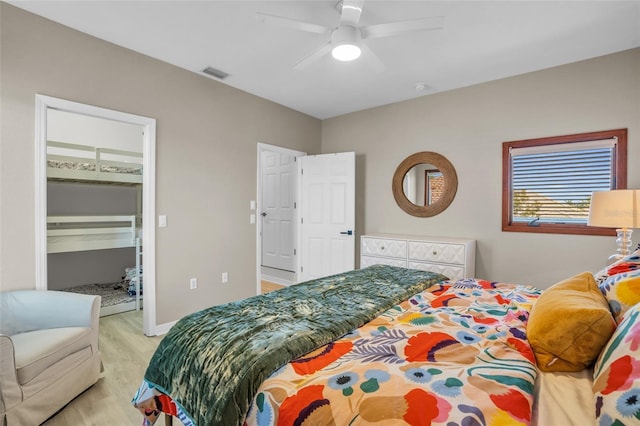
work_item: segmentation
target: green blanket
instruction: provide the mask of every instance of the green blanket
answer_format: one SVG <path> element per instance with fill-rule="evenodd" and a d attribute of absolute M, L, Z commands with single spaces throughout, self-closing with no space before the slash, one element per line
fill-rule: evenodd
<path fill-rule="evenodd" d="M 338 338 L 369 321 L 403 300 L 446 278 L 440 274 L 381 265 L 374 266 L 299 284 L 277 291 L 200 311 L 180 319 L 161 342 L 152 358 L 145 374 L 146 381 L 168 395 L 179 404 L 197 425 L 242 425 L 247 410 L 261 382 L 281 366 Z"/>

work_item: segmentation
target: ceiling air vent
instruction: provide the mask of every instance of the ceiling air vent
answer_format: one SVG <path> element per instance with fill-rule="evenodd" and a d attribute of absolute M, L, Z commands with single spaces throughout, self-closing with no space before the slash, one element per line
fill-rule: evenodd
<path fill-rule="evenodd" d="M 212 67 L 207 67 L 207 68 L 203 70 L 204 73 L 214 77 L 222 80 L 228 77 L 230 74 L 224 72 L 220 70 L 216 69 Z"/>

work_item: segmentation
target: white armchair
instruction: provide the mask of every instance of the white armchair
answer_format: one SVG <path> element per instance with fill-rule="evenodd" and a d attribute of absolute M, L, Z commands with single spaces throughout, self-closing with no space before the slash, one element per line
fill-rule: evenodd
<path fill-rule="evenodd" d="M 38 425 L 58 411 L 74 398 L 97 381 L 103 368 L 98 345 L 100 297 L 55 291 L 24 290 L 0 292 L 0 426 Z"/>

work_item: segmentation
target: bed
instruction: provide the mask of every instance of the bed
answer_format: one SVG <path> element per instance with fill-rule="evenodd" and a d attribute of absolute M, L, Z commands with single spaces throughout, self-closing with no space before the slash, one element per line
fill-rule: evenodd
<path fill-rule="evenodd" d="M 640 252 L 636 252 L 616 264 L 594 274 L 583 271 L 543 291 L 529 286 L 470 278 L 454 282 L 439 274 L 380 265 L 303 283 L 249 299 L 199 311 L 178 321 L 162 340 L 150 362 L 133 402 L 149 426 L 164 414 L 168 420 L 176 416 L 184 425 L 368 425 L 533 425 L 640 424 Z"/>
<path fill-rule="evenodd" d="M 129 184 L 141 184 L 143 176 L 142 161 L 144 153 L 131 151 L 63 142 L 47 141 L 47 179 L 52 180 L 102 182 Z"/>
<path fill-rule="evenodd" d="M 136 224 L 136 215 L 74 215 L 70 216 L 47 216 L 47 254 L 134 247 L 136 251 L 136 265 L 129 271 L 124 271 L 126 279 L 134 285 L 133 289 L 114 284 L 120 283 L 93 284 L 61 290 L 90 294 L 98 294 L 104 297 L 104 302 L 101 308 L 101 316 L 109 315 L 132 310 L 139 310 L 141 306 L 142 282 L 142 264 L 141 229 Z"/>

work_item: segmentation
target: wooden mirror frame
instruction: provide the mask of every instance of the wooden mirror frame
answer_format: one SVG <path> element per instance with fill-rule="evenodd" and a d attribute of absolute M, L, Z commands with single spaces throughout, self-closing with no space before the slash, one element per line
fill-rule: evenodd
<path fill-rule="evenodd" d="M 416 153 L 409 156 L 399 164 L 395 172 L 392 181 L 392 189 L 395 200 L 399 207 L 407 213 L 413 216 L 420 217 L 432 217 L 442 212 L 450 205 L 454 198 L 457 191 L 458 182 L 457 175 L 453 166 L 446 157 L 434 152 L 429 152 L 425 151 Z M 405 196 L 403 189 L 403 185 L 404 177 L 411 168 L 419 164 L 426 164 L 433 164 L 442 174 L 444 178 L 444 191 L 442 196 L 438 201 L 431 205 L 427 206 L 420 206 L 413 203 Z"/>

